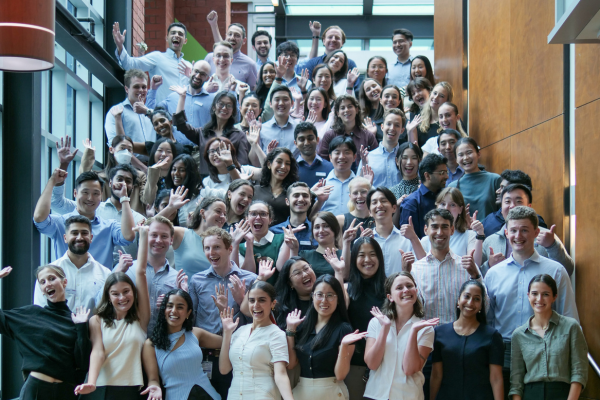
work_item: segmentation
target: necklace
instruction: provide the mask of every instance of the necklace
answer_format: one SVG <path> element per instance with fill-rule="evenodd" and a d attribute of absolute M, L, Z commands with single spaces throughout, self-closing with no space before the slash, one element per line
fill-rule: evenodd
<path fill-rule="evenodd" d="M 478 326 L 473 328 L 471 328 L 463 333 L 462 333 L 458 331 L 456 326 L 455 325 L 454 329 L 456 333 L 460 336 L 468 336 L 472 334 L 477 330 Z"/>

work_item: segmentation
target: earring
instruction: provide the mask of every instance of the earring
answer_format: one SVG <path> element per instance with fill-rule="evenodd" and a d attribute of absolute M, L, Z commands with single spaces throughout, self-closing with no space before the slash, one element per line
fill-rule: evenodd
<path fill-rule="evenodd" d="M 272 306 L 272 311 L 274 311 L 275 306 Z"/>

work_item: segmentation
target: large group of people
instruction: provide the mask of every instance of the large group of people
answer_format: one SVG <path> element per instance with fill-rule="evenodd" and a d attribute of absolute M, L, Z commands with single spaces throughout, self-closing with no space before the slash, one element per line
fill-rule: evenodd
<path fill-rule="evenodd" d="M 378 56 L 369 59 L 364 77 L 343 49 L 346 36 L 340 27 L 311 22 L 312 46 L 309 56 L 302 60 L 296 43 L 289 41 L 277 45 L 275 61 L 268 58 L 273 38 L 264 30 L 250 34 L 257 61 L 240 52 L 249 36 L 243 24 L 231 23 L 223 41 L 214 10 L 206 18 L 216 43 L 204 60 L 185 61 L 182 49 L 187 40 L 187 28 L 177 21 L 167 28 L 167 50 L 132 58 L 124 48 L 125 34 L 116 22 L 113 29 L 117 60 L 125 71 L 125 101 L 111 107 L 106 116 L 107 159 L 103 170 L 93 170 L 95 150 L 87 140 L 72 199 L 64 190 L 68 167 L 75 157 L 69 136 L 56 145 L 60 166 L 52 173 L 32 215 L 36 228 L 52 240 L 55 261 L 36 270 L 34 305 L 0 312 L 0 332 L 14 339 L 23 357 L 24 384 L 20 399 L 134 399 L 169 400 L 272 399 L 419 400 L 452 399 L 577 399 L 587 381 L 587 346 L 580 327 L 571 280 L 575 265 L 554 229 L 533 210 L 532 178 L 520 170 L 488 171 L 480 162 L 483 150 L 465 130 L 449 82 L 436 82 L 430 60 L 410 53 L 414 35 L 406 28 L 392 31 L 390 44 L 398 59 L 392 64 Z M 11 280 L 9 267 L 0 271 L 0 278 Z M 321 40 L 326 53 L 316 54 Z"/>

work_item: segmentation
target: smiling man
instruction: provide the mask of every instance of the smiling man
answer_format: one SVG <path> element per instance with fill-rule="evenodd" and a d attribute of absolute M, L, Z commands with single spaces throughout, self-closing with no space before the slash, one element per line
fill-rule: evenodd
<path fill-rule="evenodd" d="M 301 122 L 296 127 L 294 131 L 294 142 L 300 154 L 297 158 L 300 181 L 305 183 L 310 187 L 314 186 L 320 179 L 326 178 L 327 174 L 334 168 L 330 161 L 325 160 L 316 153 L 319 140 L 317 129 L 312 123 L 306 122 Z"/>
<path fill-rule="evenodd" d="M 268 31 L 262 30 L 258 30 L 252 35 L 251 42 L 253 48 L 257 54 L 257 58 L 256 62 L 257 72 L 259 71 L 261 66 L 270 60 L 268 57 L 271 48 L 272 42 L 272 38 Z"/>
<path fill-rule="evenodd" d="M 159 103 L 163 100 L 170 94 L 169 87 L 172 85 L 185 85 L 187 78 L 178 65 L 181 63 L 187 68 L 191 68 L 191 64 L 183 59 L 182 47 L 187 43 L 187 29 L 182 23 L 176 22 L 168 26 L 166 40 L 168 49 L 164 52 L 155 51 L 140 57 L 131 57 L 127 52 L 124 46 L 126 30 L 121 33 L 119 27 L 119 23 L 115 21 L 112 32 L 114 41 L 117 48 L 115 53 L 120 64 L 124 69 L 139 69 L 143 71 L 149 72 L 150 76 L 160 75 L 165 83 L 158 88 L 155 101 Z"/>
<path fill-rule="evenodd" d="M 297 123 L 296 119 L 290 118 L 290 112 L 292 105 L 292 95 L 290 89 L 286 86 L 279 86 L 270 92 L 270 105 L 274 112 L 274 116 L 270 120 L 263 123 L 260 135 L 260 146 L 265 153 L 268 154 L 267 147 L 272 140 L 277 140 L 279 143 L 279 147 L 286 147 L 295 154 L 297 150 L 294 139 L 294 134 Z"/>
<path fill-rule="evenodd" d="M 407 29 L 398 29 L 393 32 L 392 38 L 393 50 L 397 57 L 396 61 L 389 70 L 388 75 L 388 84 L 392 84 L 401 88 L 406 86 L 410 80 L 411 61 L 410 54 L 410 49 L 413 43 L 413 34 Z"/>
<path fill-rule="evenodd" d="M 510 383 L 511 338 L 514 330 L 528 322 L 533 313 L 527 297 L 529 283 L 533 277 L 539 274 L 548 274 L 557 282 L 558 296 L 552 307 L 558 314 L 574 318 L 579 321 L 575 298 L 569 277 L 562 265 L 539 254 L 535 247 L 540 233 L 537 214 L 532 208 L 524 206 L 518 206 L 511 209 L 507 214 L 505 218 L 507 222 L 504 233 L 512 250 L 511 256 L 490 269 L 485 278 L 485 283 L 489 296 L 489 310 L 487 314 L 488 324 L 502 335 L 505 345 L 505 364 L 503 368 L 503 372 L 506 394 Z"/>
<path fill-rule="evenodd" d="M 464 171 L 457 162 L 455 150 L 455 145 L 461 137 L 460 133 L 458 131 L 451 129 L 443 129 L 437 139 L 439 153 L 447 159 L 446 165 L 448 168 L 448 178 L 446 181 L 446 186 L 459 179 L 464 175 Z"/>
<path fill-rule="evenodd" d="M 290 217 L 285 221 L 277 225 L 271 227 L 269 230 L 276 234 L 284 234 L 283 229 L 289 227 L 296 228 L 304 224 L 305 228 L 295 233 L 299 243 L 299 250 L 312 250 L 319 245 L 312 237 L 312 226 L 311 222 L 308 218 L 308 211 L 312 204 L 313 197 L 309 185 L 302 181 L 296 182 L 289 186 L 286 193 L 286 203 L 290 208 Z"/>
<path fill-rule="evenodd" d="M 104 283 L 111 271 L 94 259 L 88 251 L 93 240 L 92 227 L 89 219 L 80 215 L 68 217 L 65 223 L 64 241 L 68 247 L 66 254 L 51 263 L 64 269 L 67 281 L 66 294 L 67 305 L 74 313 L 79 306 L 92 310 L 95 306 L 95 296 L 103 289 Z M 43 293 L 38 281 L 36 279 L 34 294 L 34 304 L 42 307 L 47 304 L 46 298 L 52 296 L 53 289 L 47 287 L 48 293 Z"/>
<path fill-rule="evenodd" d="M 326 180 L 327 184 L 333 186 L 328 199 L 322 206 L 321 211 L 328 211 L 336 215 L 343 215 L 349 212 L 347 204 L 350 196 L 349 187 L 350 181 L 356 176 L 351 168 L 356 156 L 357 149 L 352 138 L 348 136 L 336 136 L 329 144 L 329 157 L 334 169 L 327 175 Z"/>

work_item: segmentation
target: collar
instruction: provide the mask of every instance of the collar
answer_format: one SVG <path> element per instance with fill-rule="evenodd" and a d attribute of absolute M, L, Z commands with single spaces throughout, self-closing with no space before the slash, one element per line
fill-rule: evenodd
<path fill-rule="evenodd" d="M 77 208 L 75 210 L 68 214 L 63 215 L 66 216 L 83 215 L 81 214 L 80 214 Z M 94 216 L 93 220 L 89 221 L 94 225 L 95 224 L 99 224 L 99 219 L 96 214 Z M 68 217 L 65 218 L 65 219 L 66 220 Z"/>
<path fill-rule="evenodd" d="M 266 235 L 257 242 L 255 239 L 254 244 L 261 246 L 263 246 L 267 244 L 272 242 L 274 238 L 274 234 L 273 232 L 269 230 Z M 289 219 L 288 217 L 288 221 L 289 223 Z"/>
<path fill-rule="evenodd" d="M 386 148 L 384 146 L 382 141 L 377 149 L 374 150 L 380 149 L 379 151 L 383 154 L 396 154 L 399 147 L 399 144 L 396 145 L 391 152 L 388 152 Z"/>
<path fill-rule="evenodd" d="M 301 155 L 298 156 L 296 160 L 299 163 L 303 162 L 308 165 L 314 165 L 318 160 L 321 164 L 323 163 L 323 159 L 317 154 L 315 154 L 315 159 L 314 159 L 312 164 L 308 164 L 308 163 L 306 160 L 305 161 Z"/>
<path fill-rule="evenodd" d="M 170 267 L 169 262 L 165 257 L 165 264 L 155 273 L 157 274 L 161 272 L 169 272 Z M 148 261 L 147 263 L 147 268 L 151 268 L 154 269 L 154 268 Z"/>
<path fill-rule="evenodd" d="M 455 259 L 456 257 L 460 258 L 453 253 L 451 249 L 450 249 L 448 253 L 446 255 L 444 259 L 444 260 L 441 261 L 436 258 L 430 251 L 427 253 L 425 258 L 429 260 L 432 260 L 438 263 L 441 263 L 449 260 L 450 259 Z"/>
<path fill-rule="evenodd" d="M 402 236 L 400 230 L 395 226 L 393 226 L 393 228 L 390 234 L 391 235 L 387 237 L 391 237 L 391 236 L 396 234 L 400 236 Z M 388 239 L 386 238 L 384 238 L 377 232 L 376 228 L 377 227 L 373 228 L 373 233 L 374 237 L 379 237 L 383 239 Z"/>
<path fill-rule="evenodd" d="M 173 50 L 169 48 L 168 47 L 165 53 L 166 54 L 170 57 L 174 58 L 178 60 L 181 58 L 183 58 L 184 54 L 182 51 L 179 59 Z"/>
<path fill-rule="evenodd" d="M 299 75 L 295 74 L 293 78 L 289 80 L 289 81 L 284 78 L 282 78 L 284 83 L 285 82 L 288 85 L 293 84 L 293 82 L 297 81 L 297 80 L 299 77 Z"/>
<path fill-rule="evenodd" d="M 95 260 L 92 256 L 88 250 L 88 258 L 86 262 L 79 270 L 84 268 L 88 266 L 92 266 L 95 261 Z M 69 263 L 74 267 L 77 269 L 77 268 L 74 264 L 70 259 L 68 255 L 68 250 L 60 259 L 56 260 L 58 262 L 63 260 Z"/>
<path fill-rule="evenodd" d="M 286 128 L 291 122 L 291 116 L 288 116 L 288 119 L 285 125 L 283 126 L 279 126 L 275 118 L 276 117 L 274 117 L 262 125 L 268 125 L 272 127 Z"/>
<path fill-rule="evenodd" d="M 239 267 L 232 261 L 230 261 L 230 268 L 229 272 L 224 276 L 227 277 L 233 274 L 234 274 L 238 275 L 240 271 Z M 199 273 L 204 273 L 205 271 L 206 276 L 211 275 L 211 274 L 216 277 L 220 277 L 220 275 L 216 273 L 212 265 L 206 270 Z"/>
<path fill-rule="evenodd" d="M 121 104 L 125 109 L 125 107 L 129 107 L 132 111 L 133 109 L 133 107 L 127 97 L 126 97 L 122 103 Z"/>
<path fill-rule="evenodd" d="M 233 53 L 233 59 L 235 59 L 240 57 L 244 54 L 242 52 L 241 54 L 241 49 L 237 51 L 238 52 Z"/>
<path fill-rule="evenodd" d="M 425 196 L 431 193 L 432 195 L 436 195 L 434 193 L 427 188 L 425 184 L 421 184 L 418 189 L 419 193 Z"/>
<path fill-rule="evenodd" d="M 531 257 L 526 260 L 525 261 L 523 265 L 519 264 L 514 258 L 512 254 L 511 255 L 507 260 L 506 260 L 508 264 L 513 264 L 520 267 L 521 268 L 526 267 L 531 263 L 537 263 L 539 264 L 542 258 L 537 251 L 537 250 L 534 249 L 534 251 Z"/>
<path fill-rule="evenodd" d="M 556 311 L 552 310 L 552 315 L 549 321 L 551 323 L 557 326 L 559 325 L 560 321 L 560 316 Z M 530 316 L 526 325 L 526 331 L 530 331 L 531 332 L 530 328 L 532 319 L 535 317 L 535 313 L 534 315 Z"/>
<path fill-rule="evenodd" d="M 341 183 L 345 183 L 352 179 L 356 176 L 354 172 L 352 170 L 350 176 L 345 180 L 343 181 L 335 175 L 335 169 L 332 169 L 328 175 L 326 179 L 327 180 L 331 180 L 329 179 L 335 180 Z"/>
<path fill-rule="evenodd" d="M 409 54 L 409 57 L 406 62 L 403 63 L 398 60 L 398 58 L 396 58 L 396 61 L 394 65 L 406 65 L 412 62 L 412 60 Z"/>

